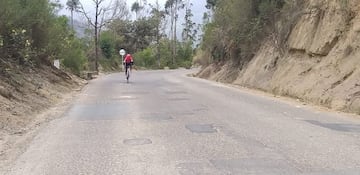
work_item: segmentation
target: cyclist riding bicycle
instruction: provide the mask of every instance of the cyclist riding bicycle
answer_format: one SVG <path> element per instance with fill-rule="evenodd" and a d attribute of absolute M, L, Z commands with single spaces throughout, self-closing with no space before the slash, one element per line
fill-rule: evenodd
<path fill-rule="evenodd" d="M 134 62 L 133 61 L 133 56 L 132 58 L 131 54 L 127 54 L 124 59 L 123 62 L 123 63 L 125 67 L 125 75 L 127 75 L 128 68 L 130 68 L 130 72 L 132 70 L 132 66 Z"/>

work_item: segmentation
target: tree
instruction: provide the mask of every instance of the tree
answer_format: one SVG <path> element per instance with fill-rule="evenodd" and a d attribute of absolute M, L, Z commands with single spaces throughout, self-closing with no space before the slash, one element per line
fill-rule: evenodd
<path fill-rule="evenodd" d="M 2 48 L 1 51 L 6 53 L 1 53 L 0 55 L 6 57 L 13 58 L 18 60 L 20 64 L 37 58 L 37 53 L 39 53 L 45 49 L 49 42 L 49 35 L 50 33 L 49 28 L 51 27 L 54 16 L 53 12 L 54 8 L 47 0 L 43 0 L 23 1 L 16 0 L 12 1 L 1 1 L 0 4 L 1 8 L 0 19 L 0 35 Z"/>
<path fill-rule="evenodd" d="M 138 19 L 143 17 L 142 12 L 141 14 L 142 10 L 144 10 L 147 3 L 147 1 L 145 0 L 137 0 L 132 4 L 131 9 L 132 10 L 130 11 L 135 12 L 136 16 L 135 20 L 136 19 Z"/>
<path fill-rule="evenodd" d="M 113 37 L 112 37 L 110 32 L 109 31 L 106 31 L 102 32 L 100 40 L 100 47 L 102 51 L 102 53 L 107 59 L 111 59 L 115 51 L 114 45 L 114 41 L 115 41 Z"/>
<path fill-rule="evenodd" d="M 132 53 L 135 52 L 135 47 L 134 45 L 135 41 L 135 37 L 134 39 L 135 34 L 133 34 L 133 21 L 121 19 L 115 19 L 109 24 L 108 28 L 112 30 L 113 32 L 114 38 L 120 38 L 118 39 L 122 41 L 120 42 L 116 42 L 115 45 L 116 48 L 125 48 L 128 53 Z"/>
<path fill-rule="evenodd" d="M 136 46 L 136 51 L 138 51 L 142 50 L 146 48 L 155 40 L 156 32 L 156 25 L 155 21 L 151 18 L 142 18 L 142 19 L 135 21 L 134 20 L 133 26 L 133 30 L 132 30 Z"/>
<path fill-rule="evenodd" d="M 197 29 L 194 27 L 196 27 L 196 23 L 193 22 L 191 18 L 193 17 L 193 14 L 191 9 L 192 3 L 188 3 L 190 2 L 188 1 L 186 6 L 185 15 L 184 17 L 185 23 L 183 23 L 184 28 L 182 33 L 183 41 L 188 42 L 190 42 L 192 45 L 196 39 Z"/>
<path fill-rule="evenodd" d="M 8 61 L 17 60 L 19 65 L 23 66 L 44 65 L 51 65 L 51 61 L 54 59 L 60 59 L 67 69 L 68 69 L 79 75 L 81 70 L 84 68 L 85 60 L 83 42 L 76 38 L 73 34 L 68 23 L 69 19 L 64 16 L 58 16 L 56 13 L 60 6 L 56 2 L 51 3 L 47 0 L 33 0 L 29 1 L 17 0 L 11 1 L 0 1 L 0 5 L 4 13 L 0 13 L 0 58 Z M 5 49 L 1 49 L 3 45 Z"/>
<path fill-rule="evenodd" d="M 175 36 L 174 35 L 174 27 L 175 15 L 174 4 L 175 0 L 167 0 L 165 4 L 165 7 L 167 15 L 170 15 L 170 33 L 169 38 L 170 36 L 171 40 L 173 40 Z M 172 61 L 174 65 L 175 63 L 174 47 L 175 47 L 173 42 L 172 41 L 170 45 L 172 52 Z"/>
<path fill-rule="evenodd" d="M 136 16 L 136 20 L 139 20 L 140 16 L 139 14 L 140 12 L 143 8 L 140 4 L 139 2 L 134 2 L 131 8 L 131 11 L 135 12 Z M 136 38 L 135 47 L 136 52 L 138 48 L 137 49 L 137 44 L 139 40 L 139 38 Z M 136 29 L 137 26 L 135 26 Z M 134 24 L 136 25 L 136 23 Z"/>
<path fill-rule="evenodd" d="M 157 61 L 159 69 L 161 66 L 161 62 L 160 57 L 161 59 L 160 50 L 161 29 L 162 22 L 165 17 L 165 11 L 161 10 L 160 11 L 160 6 L 157 0 L 155 4 L 155 6 L 150 5 L 152 8 L 151 12 L 153 20 L 154 20 L 156 27 L 155 38 L 156 36 L 156 55 L 158 62 Z"/>
<path fill-rule="evenodd" d="M 127 17 L 128 13 L 128 11 L 126 7 L 126 2 L 122 0 L 116 0 L 111 3 L 107 6 L 103 5 L 106 0 L 92 0 L 93 3 L 95 7 L 95 16 L 94 20 L 90 17 L 89 12 L 85 11 L 85 10 L 82 4 L 80 3 L 81 7 L 81 11 L 82 13 L 88 21 L 89 24 L 93 27 L 94 35 L 95 60 L 95 69 L 98 73 L 99 48 L 99 32 L 100 34 L 102 28 L 108 24 L 113 20 L 117 18 L 122 18 Z"/>
<path fill-rule="evenodd" d="M 261 45 L 264 39 L 268 37 L 270 33 L 274 36 L 277 35 L 277 26 L 284 27 L 280 23 L 276 23 L 275 17 L 281 15 L 281 11 L 285 3 L 293 3 L 301 1 L 269 0 L 238 0 L 234 1 L 216 0 L 207 0 L 207 8 L 210 9 L 213 14 L 211 21 L 206 17 L 208 23 L 204 25 L 204 34 L 201 46 L 204 52 L 211 53 L 211 60 L 217 62 L 221 62 L 231 60 L 234 65 L 239 66 L 240 69 L 250 61 Z"/>
<path fill-rule="evenodd" d="M 131 5 L 131 10 L 133 13 L 134 11 L 136 15 L 136 19 L 140 18 L 139 17 L 139 13 L 142 8 L 138 2 L 134 2 L 132 6 Z"/>
<path fill-rule="evenodd" d="M 74 24 L 73 13 L 79 10 L 80 6 L 80 1 L 78 0 L 68 0 L 66 4 L 67 5 L 67 9 L 69 9 L 71 13 L 71 24 L 73 31 L 74 29 Z"/>
<path fill-rule="evenodd" d="M 210 9 L 214 10 L 218 2 L 218 0 L 206 0 L 206 4 L 207 3 L 205 7 L 208 9 Z"/>
<path fill-rule="evenodd" d="M 125 20 L 115 20 L 109 25 L 109 29 L 115 31 L 116 36 L 121 37 L 122 41 L 121 45 L 116 45 L 116 47 L 118 47 L 125 48 L 128 52 L 129 53 L 134 53 L 142 50 L 146 48 L 151 44 L 155 42 L 156 38 L 156 33 L 157 23 L 155 19 L 154 21 L 154 18 L 149 17 L 147 18 L 143 18 L 135 21 Z"/>
<path fill-rule="evenodd" d="M 175 60 L 176 56 L 177 34 L 177 28 L 178 10 L 184 8 L 184 5 L 183 0 L 167 0 L 165 4 L 165 8 L 168 15 L 170 15 L 171 23 L 171 34 L 172 42 L 173 41 L 171 45 L 172 51 L 172 56 L 173 64 L 177 63 L 176 62 Z"/>

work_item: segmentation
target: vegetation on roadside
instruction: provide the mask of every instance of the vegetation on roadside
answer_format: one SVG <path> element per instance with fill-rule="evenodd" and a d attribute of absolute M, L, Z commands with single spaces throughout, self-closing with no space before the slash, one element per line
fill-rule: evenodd
<path fill-rule="evenodd" d="M 5 67 L 5 62 L 15 63 L 21 66 L 35 66 L 43 64 L 51 65 L 53 60 L 60 59 L 67 68 L 77 74 L 79 74 L 84 69 L 86 61 L 85 54 L 85 47 L 83 42 L 73 34 L 74 33 L 69 26 L 67 17 L 63 16 L 57 16 L 55 12 L 59 9 L 60 5 L 56 3 L 51 3 L 46 0 L 37 0 L 27 1 L 19 0 L 7 1 L 1 0 L 0 4 L 2 11 L 0 14 L 0 53 L 1 65 Z"/>
<path fill-rule="evenodd" d="M 112 1 L 114 5 L 110 8 L 106 7 L 103 1 L 94 0 L 94 9 L 105 13 L 97 16 L 97 21 L 93 21 L 94 17 L 85 9 L 79 0 L 68 0 L 64 7 L 58 1 L 40 0 L 17 0 L 9 1 L 1 0 L 0 5 L 2 9 L 0 13 L 0 52 L 1 70 L 8 70 L 5 63 L 9 63 L 24 67 L 35 67 L 41 65 L 52 65 L 54 60 L 60 60 L 61 68 L 71 72 L 77 75 L 81 75 L 83 71 L 92 71 L 97 70 L 98 62 L 104 71 L 119 69 L 121 65 L 121 60 L 118 51 L 122 48 L 135 56 L 135 64 L 141 67 L 154 69 L 166 67 L 175 68 L 181 66 L 190 68 L 194 50 L 197 29 L 192 19 L 191 4 L 184 0 L 169 0 L 162 6 L 158 4 L 148 4 L 141 2 L 133 5 L 130 12 L 125 0 Z M 80 38 L 79 31 L 74 24 L 74 18 L 75 14 L 83 16 L 88 20 L 83 22 L 87 28 Z M 181 10 L 186 11 L 185 24 L 179 24 L 178 14 Z M 183 25 L 184 29 L 182 38 L 177 37 L 176 30 L 178 25 Z M 58 12 L 65 8 L 71 13 L 71 17 L 59 16 Z M 130 17 L 131 11 L 136 14 L 136 19 Z M 110 17 L 106 14 L 117 14 Z"/>
<path fill-rule="evenodd" d="M 129 10 L 124 0 L 115 0 L 111 9 L 103 6 L 102 1 L 94 0 L 95 9 L 105 13 L 95 16 L 98 21 L 92 21 L 91 14 L 87 13 L 79 0 L 68 0 L 66 8 L 72 13 L 70 20 L 65 16 L 60 16 L 56 13 L 62 8 L 60 4 L 46 0 L 35 0 L 31 1 L 15 0 L 13 1 L 0 1 L 0 5 L 3 9 L 0 15 L 0 56 L 2 62 L 9 61 L 22 65 L 51 64 L 53 60 L 59 59 L 65 68 L 78 75 L 85 70 L 97 70 L 98 60 L 104 70 L 113 70 L 121 67 L 121 59 L 118 52 L 121 48 L 134 55 L 136 66 L 153 69 L 168 67 L 173 68 L 180 67 L 191 67 L 195 52 L 197 53 L 193 62 L 203 65 L 228 61 L 241 68 L 250 61 L 264 40 L 270 37 L 274 38 L 274 43 L 280 46 L 282 41 L 286 40 L 286 26 L 295 21 L 296 17 L 289 18 L 286 24 L 276 22 L 277 17 L 289 15 L 286 12 L 294 12 L 295 8 L 301 5 L 302 1 L 269 0 L 240 0 L 236 1 L 216 0 L 207 0 L 208 12 L 204 14 L 204 21 L 201 42 L 198 43 L 199 26 L 192 21 L 191 3 L 187 0 L 167 0 L 163 6 L 157 3 L 153 4 L 148 4 L 142 1 L 132 4 Z M 89 25 L 87 34 L 81 38 L 77 36 L 74 30 L 74 12 L 83 15 L 88 21 Z M 179 14 L 181 10 L 185 15 L 182 24 L 179 24 Z M 179 25 L 183 26 L 183 32 L 176 31 Z M 135 13 L 136 18 L 129 17 L 131 12 Z M 107 14 L 115 14 L 109 18 Z M 177 33 L 182 33 L 180 38 Z"/>
<path fill-rule="evenodd" d="M 133 54 L 135 61 L 135 65 L 142 68 L 155 69 L 167 67 L 173 68 L 182 67 L 190 68 L 192 64 L 192 60 L 195 48 L 194 48 L 198 31 L 195 24 L 192 20 L 191 2 L 183 0 L 167 0 L 164 7 L 162 7 L 158 4 L 147 4 L 140 1 L 140 3 L 136 2 L 132 5 L 131 11 L 135 13 L 136 18 L 135 20 L 123 19 L 114 19 L 101 34 L 102 38 L 101 48 L 103 53 L 109 55 L 108 60 L 113 55 L 118 56 L 117 51 L 123 48 L 129 53 Z M 177 36 L 176 28 L 179 24 L 178 13 L 182 10 L 185 12 L 182 35 L 180 39 Z M 113 37 L 104 37 L 110 35 Z"/>
<path fill-rule="evenodd" d="M 293 23 L 297 20 L 296 11 L 304 1 L 266 0 L 239 0 L 235 1 L 217 0 L 207 0 L 208 13 L 204 14 L 204 20 L 206 23 L 203 27 L 203 36 L 200 49 L 197 53 L 195 61 L 198 63 L 205 65 L 212 63 L 231 61 L 234 66 L 241 68 L 251 60 L 263 41 L 273 36 L 274 44 L 281 45 L 286 38 L 286 26 Z M 281 16 L 284 19 L 289 19 L 280 22 L 276 20 Z M 287 13 L 292 12 L 292 16 Z"/>

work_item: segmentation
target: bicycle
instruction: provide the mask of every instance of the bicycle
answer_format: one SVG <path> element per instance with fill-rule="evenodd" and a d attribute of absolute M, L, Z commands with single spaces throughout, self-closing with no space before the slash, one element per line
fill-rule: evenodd
<path fill-rule="evenodd" d="M 130 65 L 129 64 L 125 64 L 125 70 L 126 80 L 128 84 L 129 82 L 129 80 L 131 72 Z"/>

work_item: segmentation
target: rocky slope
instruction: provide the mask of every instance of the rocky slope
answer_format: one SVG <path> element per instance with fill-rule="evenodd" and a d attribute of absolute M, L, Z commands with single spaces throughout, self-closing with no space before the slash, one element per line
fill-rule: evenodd
<path fill-rule="evenodd" d="M 55 68 L 50 65 L 28 66 L 20 66 L 10 61 L 6 61 L 0 58 L 0 171 L 7 164 L 16 158 L 16 157 L 33 137 L 35 131 L 48 121 L 60 115 L 65 109 L 57 111 L 52 107 L 68 103 L 76 92 L 75 90 L 80 90 L 86 83 L 86 81 L 64 72 Z"/>
<path fill-rule="evenodd" d="M 292 29 L 290 34 L 286 42 L 286 48 L 285 52 L 280 53 L 278 48 L 273 45 L 271 41 L 264 42 L 261 48 L 252 60 L 244 69 L 237 71 L 229 71 L 230 65 L 228 64 L 223 65 L 220 69 L 216 70 L 217 66 L 211 65 L 204 69 L 199 74 L 200 77 L 206 78 L 218 81 L 226 81 L 235 84 L 258 89 L 277 94 L 298 98 L 317 105 L 321 105 L 338 110 L 360 114 L 360 5 L 359 0 L 306 0 L 305 10 L 303 9 L 300 18 Z"/>

